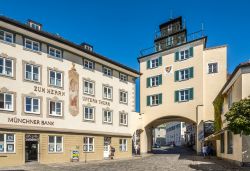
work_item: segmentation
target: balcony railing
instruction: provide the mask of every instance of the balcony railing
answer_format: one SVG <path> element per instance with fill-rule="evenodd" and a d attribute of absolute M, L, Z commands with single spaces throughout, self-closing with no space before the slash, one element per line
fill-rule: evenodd
<path fill-rule="evenodd" d="M 173 36 L 172 40 L 170 40 L 166 36 L 166 40 L 168 40 L 170 41 L 167 41 L 163 43 L 158 43 L 158 44 L 148 48 L 144 49 L 143 48 L 140 52 L 140 56 L 144 56 L 152 54 L 159 51 L 166 50 L 171 48 L 182 44 L 186 42 L 188 42 L 204 37 L 204 30 L 201 30 L 197 31 L 187 35 L 185 38 L 185 40 L 180 42 L 181 43 L 175 43 L 173 42 L 178 42 L 178 38 L 174 38 Z M 171 37 L 170 35 L 169 37 Z"/>

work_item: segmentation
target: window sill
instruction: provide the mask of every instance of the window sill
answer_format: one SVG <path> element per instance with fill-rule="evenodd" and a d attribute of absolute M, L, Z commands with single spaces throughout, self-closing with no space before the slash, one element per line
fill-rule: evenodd
<path fill-rule="evenodd" d="M 103 100 L 112 101 L 114 100 L 111 98 L 110 99 L 108 98 L 103 97 Z"/>
<path fill-rule="evenodd" d="M 83 153 L 94 153 L 96 151 L 83 151 Z"/>
<path fill-rule="evenodd" d="M 95 120 L 91 120 L 83 119 L 83 122 L 86 122 L 95 123 Z"/>
<path fill-rule="evenodd" d="M 63 57 L 60 58 L 58 57 L 53 56 L 48 54 L 48 58 L 50 58 L 63 62 Z"/>
<path fill-rule="evenodd" d="M 5 44 L 8 45 L 15 47 L 16 47 L 16 44 L 14 43 L 8 42 L 4 40 L 0 40 L 0 42 Z"/>
<path fill-rule="evenodd" d="M 41 85 L 42 84 L 41 81 L 36 81 L 25 79 L 22 81 L 27 82 Z"/>
<path fill-rule="evenodd" d="M 62 154 L 63 152 L 64 151 L 60 152 L 48 152 L 48 154 Z"/>
<path fill-rule="evenodd" d="M 126 84 L 128 84 L 128 81 L 120 80 L 120 82 L 122 82 Z"/>
<path fill-rule="evenodd" d="M 34 50 L 24 47 L 23 50 L 24 50 L 36 53 L 40 55 L 43 54 L 41 53 L 43 52 Z"/>
<path fill-rule="evenodd" d="M 36 115 L 37 116 L 41 114 L 39 113 L 29 112 L 25 111 L 24 113 L 30 115 Z"/>
<path fill-rule="evenodd" d="M 121 124 L 120 122 L 119 126 L 128 127 L 128 124 Z"/>
<path fill-rule="evenodd" d="M 54 117 L 63 117 L 63 115 L 61 115 L 49 114 L 49 116 Z"/>
<path fill-rule="evenodd" d="M 15 79 L 13 75 L 11 76 L 6 75 L 4 74 L 0 74 L 1 77 L 3 77 L 11 79 Z"/>
<path fill-rule="evenodd" d="M 92 72 L 96 72 L 95 71 L 94 67 L 93 69 L 85 67 L 82 67 L 85 69 Z"/>
<path fill-rule="evenodd" d="M 119 103 L 124 105 L 128 105 L 128 102 L 124 102 L 120 101 Z"/>
<path fill-rule="evenodd" d="M 150 67 L 146 69 L 155 69 L 159 67 L 160 66 L 155 66 L 157 67 Z"/>
<path fill-rule="evenodd" d="M 48 87 L 55 88 L 59 89 L 64 90 L 64 87 L 62 86 L 58 86 L 49 84 Z"/>
<path fill-rule="evenodd" d="M 114 77 L 111 75 L 107 75 L 103 73 L 103 76 L 107 77 L 111 79 Z"/>
<path fill-rule="evenodd" d="M 95 97 L 95 94 L 92 94 L 84 92 L 83 95 L 85 95 Z"/>
<path fill-rule="evenodd" d="M 103 121 L 103 124 L 106 125 L 113 125 L 113 122 L 107 122 Z"/>

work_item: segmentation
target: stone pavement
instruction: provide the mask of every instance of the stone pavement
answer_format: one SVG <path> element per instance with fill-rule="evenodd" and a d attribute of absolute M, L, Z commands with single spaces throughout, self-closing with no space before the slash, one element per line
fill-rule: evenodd
<path fill-rule="evenodd" d="M 38 164 L 30 164 L 23 166 L 12 168 L 2 168 L 5 170 L 23 170 L 46 171 L 81 171 L 142 171 L 198 171 L 196 170 L 203 171 L 250 171 L 250 168 L 242 168 L 221 160 L 215 158 L 207 159 L 203 159 L 203 157 L 195 155 L 192 151 L 184 148 L 177 147 L 173 148 L 169 148 L 156 150 L 153 151 L 154 155 L 149 155 L 142 157 L 134 157 L 131 159 L 118 160 L 104 161 L 85 163 L 81 162 L 77 163 L 49 164 L 50 165 Z"/>

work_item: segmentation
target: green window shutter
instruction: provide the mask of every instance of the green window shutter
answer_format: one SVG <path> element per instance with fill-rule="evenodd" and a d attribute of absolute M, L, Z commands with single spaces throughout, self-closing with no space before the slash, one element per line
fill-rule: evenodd
<path fill-rule="evenodd" d="M 189 67 L 189 78 L 193 78 L 193 73 L 194 75 L 193 71 L 194 73 L 193 68 L 192 66 L 190 69 Z"/>
<path fill-rule="evenodd" d="M 159 85 L 162 85 L 162 75 L 157 76 L 159 77 Z"/>
<path fill-rule="evenodd" d="M 179 91 L 175 91 L 175 102 L 178 102 L 179 100 Z"/>
<path fill-rule="evenodd" d="M 189 57 L 193 57 L 193 47 L 190 47 L 189 50 Z"/>
<path fill-rule="evenodd" d="M 174 73 L 175 78 L 175 82 L 178 81 L 179 81 L 179 71 L 175 71 L 175 75 Z"/>
<path fill-rule="evenodd" d="M 148 60 L 147 63 L 147 69 L 151 68 L 150 67 L 150 60 Z"/>
<path fill-rule="evenodd" d="M 193 100 L 193 88 L 190 88 L 189 91 L 189 100 Z"/>
<path fill-rule="evenodd" d="M 147 106 L 150 106 L 150 96 L 147 96 Z"/>
<path fill-rule="evenodd" d="M 157 95 L 159 96 L 159 104 L 162 104 L 162 94 Z"/>
<path fill-rule="evenodd" d="M 150 78 L 147 78 L 147 88 L 150 87 Z"/>
<path fill-rule="evenodd" d="M 159 60 L 159 66 L 162 66 L 162 57 L 160 55 Z"/>
<path fill-rule="evenodd" d="M 179 52 L 175 52 L 175 61 L 179 61 Z"/>

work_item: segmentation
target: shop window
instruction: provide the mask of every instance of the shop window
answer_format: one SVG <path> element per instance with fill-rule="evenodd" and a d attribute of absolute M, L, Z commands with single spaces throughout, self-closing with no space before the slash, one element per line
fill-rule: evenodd
<path fill-rule="evenodd" d="M 119 150 L 123 152 L 127 151 L 127 139 L 120 139 L 119 142 Z"/>
<path fill-rule="evenodd" d="M 83 151 L 86 152 L 94 152 L 94 138 L 92 137 L 84 137 L 83 140 Z"/>
<path fill-rule="evenodd" d="M 63 152 L 63 137 L 61 136 L 49 136 L 48 139 L 49 137 L 48 151 L 53 153 L 54 152 Z"/>
<path fill-rule="evenodd" d="M 14 153 L 15 151 L 15 134 L 5 133 L 7 134 L 0 133 L 0 153 Z"/>

